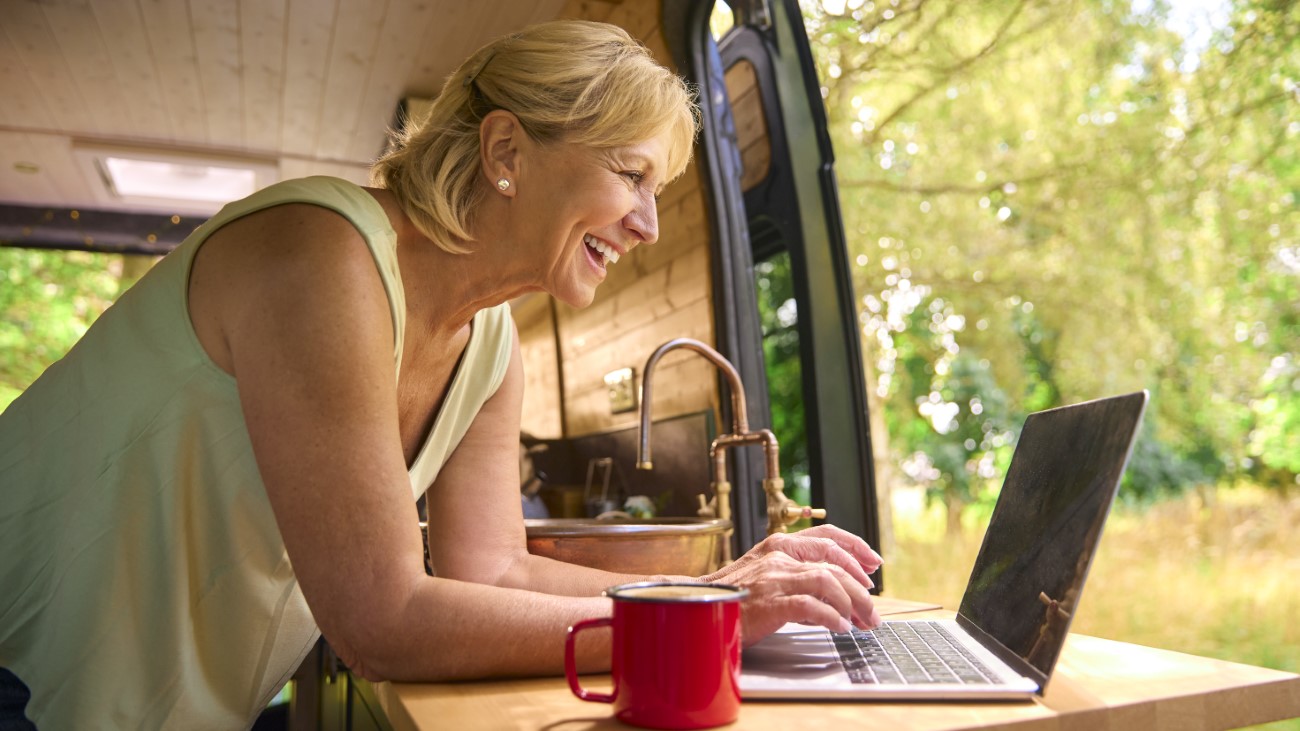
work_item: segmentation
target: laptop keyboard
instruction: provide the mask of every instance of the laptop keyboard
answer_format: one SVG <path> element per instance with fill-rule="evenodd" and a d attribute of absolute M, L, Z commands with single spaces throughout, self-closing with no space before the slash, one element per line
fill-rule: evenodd
<path fill-rule="evenodd" d="M 881 684 L 988 684 L 997 682 L 997 677 L 968 650 L 960 645 L 943 626 L 934 621 L 887 622 L 871 632 L 854 628 L 850 633 L 831 633 L 842 663 L 854 683 Z"/>

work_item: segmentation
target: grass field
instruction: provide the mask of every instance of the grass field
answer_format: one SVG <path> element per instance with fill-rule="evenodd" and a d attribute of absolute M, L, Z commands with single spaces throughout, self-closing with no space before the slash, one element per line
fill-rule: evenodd
<path fill-rule="evenodd" d="M 1300 673 L 1300 506 L 1300 494 L 1287 499 L 1259 489 L 1244 487 L 1218 491 L 1205 498 L 1189 495 L 1143 507 L 1119 505 L 1111 515 L 1072 630 L 1079 633 Z M 941 507 L 899 506 L 896 500 L 895 525 L 896 545 L 887 559 L 886 585 L 889 596 L 938 602 L 955 610 L 983 535 L 984 525 L 965 525 L 960 537 L 946 538 Z M 1254 728 L 1272 731 L 1300 731 L 1300 718 Z"/>

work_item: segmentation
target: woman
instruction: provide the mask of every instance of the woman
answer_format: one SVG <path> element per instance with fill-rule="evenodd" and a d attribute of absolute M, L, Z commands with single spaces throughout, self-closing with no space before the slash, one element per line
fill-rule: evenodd
<path fill-rule="evenodd" d="M 638 579 L 555 562 L 527 554 L 517 492 L 522 370 L 507 300 L 541 290 L 577 308 L 589 304 L 609 265 L 658 236 L 655 197 L 687 164 L 694 135 L 694 108 L 687 87 L 616 26 L 557 21 L 500 40 L 478 51 L 449 79 L 428 120 L 375 166 L 376 189 L 321 177 L 281 183 L 224 208 L 121 298 L 71 351 L 6 411 L 0 424 L 0 542 L 0 667 L 9 693 L 31 689 L 26 716 L 46 727 L 245 727 L 285 683 L 320 632 L 353 671 L 368 679 L 428 680 L 561 672 L 565 626 L 610 610 L 601 588 Z M 750 643 L 790 620 L 841 628 L 879 622 L 866 589 L 880 558 L 856 537 L 827 527 L 769 540 L 707 579 L 750 587 L 743 632 Z M 428 490 L 429 549 L 438 577 L 427 576 L 413 502 Z M 608 648 L 591 645 L 583 662 L 591 669 L 607 663 Z"/>

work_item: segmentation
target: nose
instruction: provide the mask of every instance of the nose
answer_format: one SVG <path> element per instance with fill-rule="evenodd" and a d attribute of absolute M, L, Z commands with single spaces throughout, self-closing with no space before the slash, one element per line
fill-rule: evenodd
<path fill-rule="evenodd" d="M 650 244 L 657 242 L 659 234 L 657 214 L 657 204 L 653 196 L 648 193 L 640 197 L 637 206 L 624 218 L 624 226 L 641 240 L 641 243 Z"/>

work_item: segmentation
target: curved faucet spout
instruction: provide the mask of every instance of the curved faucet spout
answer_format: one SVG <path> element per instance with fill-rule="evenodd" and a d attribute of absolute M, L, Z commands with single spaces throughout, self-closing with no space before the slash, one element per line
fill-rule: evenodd
<path fill-rule="evenodd" d="M 653 372 L 658 361 L 667 351 L 683 348 L 695 351 L 706 358 L 722 371 L 729 383 L 733 418 L 732 433 L 739 435 L 749 432 L 744 388 L 738 372 L 730 362 L 713 348 L 702 342 L 688 338 L 677 338 L 664 343 L 655 350 L 647 361 L 642 374 L 642 389 L 638 447 L 636 468 L 648 470 L 652 468 L 650 441 L 650 422 Z"/>
<path fill-rule="evenodd" d="M 713 348 L 697 340 L 678 338 L 667 342 L 656 349 L 647 361 L 642 376 L 642 390 L 637 461 L 637 469 L 652 470 L 650 443 L 650 419 L 652 396 L 653 372 L 660 358 L 668 351 L 679 348 L 690 349 L 704 356 L 723 372 L 729 382 L 733 419 L 731 433 L 719 435 L 711 444 L 709 454 L 714 465 L 713 500 L 707 503 L 702 495 L 700 513 L 729 520 L 731 516 L 729 501 L 731 486 L 728 481 L 725 451 L 749 444 L 760 444 L 764 446 L 765 476 L 762 482 L 767 501 L 768 533 L 785 532 L 790 525 L 803 518 L 825 518 L 825 511 L 799 506 L 783 493 L 784 484 L 779 472 L 779 445 L 773 433 L 767 429 L 751 432 L 748 423 L 744 388 L 736 368 Z M 723 545 L 723 562 L 730 561 L 730 542 Z"/>

